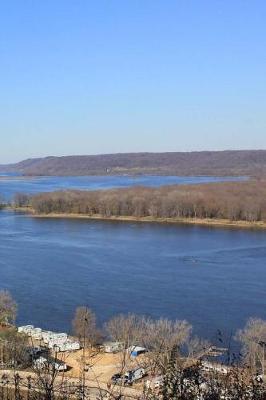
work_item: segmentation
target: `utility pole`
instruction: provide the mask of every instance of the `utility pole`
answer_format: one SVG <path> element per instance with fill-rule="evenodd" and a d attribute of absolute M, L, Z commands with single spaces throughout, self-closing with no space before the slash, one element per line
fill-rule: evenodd
<path fill-rule="evenodd" d="M 84 322 L 83 339 L 83 344 L 82 361 L 82 400 L 84 400 L 86 396 L 85 395 L 85 387 L 86 383 L 85 372 L 85 363 L 86 345 L 86 340 L 87 326 L 86 326 L 88 321 L 85 314 L 84 318 Z"/>
<path fill-rule="evenodd" d="M 79 396 L 80 394 L 80 400 L 85 400 L 86 396 L 86 392 L 85 394 L 86 388 L 86 384 L 85 367 L 86 347 L 87 328 L 88 322 L 86 315 L 85 316 L 84 314 L 82 324 L 83 322 L 83 331 L 82 335 L 83 337 L 83 341 L 82 345 L 83 345 L 82 351 L 81 362 L 80 369 L 81 367 L 80 376 L 80 391 Z"/>

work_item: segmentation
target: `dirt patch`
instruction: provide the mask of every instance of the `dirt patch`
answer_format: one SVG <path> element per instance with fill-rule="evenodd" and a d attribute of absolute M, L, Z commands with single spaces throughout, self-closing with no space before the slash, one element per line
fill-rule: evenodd
<path fill-rule="evenodd" d="M 143 365 L 145 362 L 144 356 L 140 356 L 136 358 L 129 357 L 124 355 L 123 352 L 112 354 L 100 352 L 97 353 L 90 350 L 86 350 L 84 355 L 83 350 L 80 350 L 75 352 L 60 354 L 60 358 L 70 367 L 66 375 L 76 379 L 81 376 L 83 370 L 83 366 L 87 365 L 87 370 L 85 374 L 86 379 L 91 380 L 95 380 L 106 383 L 109 382 L 113 375 L 122 371 L 125 372 L 138 366 Z M 83 360 L 83 354 L 84 356 L 84 361 Z"/>

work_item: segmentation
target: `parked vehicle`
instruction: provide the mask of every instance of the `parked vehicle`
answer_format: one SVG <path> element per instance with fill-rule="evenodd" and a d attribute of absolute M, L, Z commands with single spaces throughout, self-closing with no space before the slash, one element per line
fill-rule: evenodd
<path fill-rule="evenodd" d="M 143 378 L 146 375 L 145 370 L 145 369 L 140 367 L 133 370 L 131 370 L 125 373 L 124 377 L 128 384 L 131 384 L 138 380 Z"/>
<path fill-rule="evenodd" d="M 114 374 L 111 378 L 111 380 L 113 384 L 117 384 L 122 382 L 122 374 L 118 373 L 116 374 Z"/>
<path fill-rule="evenodd" d="M 112 383 L 117 384 L 131 385 L 136 381 L 143 378 L 146 374 L 145 369 L 140 367 L 136 368 L 137 369 L 127 371 L 124 375 L 119 373 L 113 375 L 111 379 Z"/>
<path fill-rule="evenodd" d="M 124 374 L 116 373 L 118 374 L 114 374 L 111 379 L 112 383 L 116 385 L 131 385 L 132 383 L 127 374 L 122 375 Z"/>
<path fill-rule="evenodd" d="M 33 361 L 35 362 L 33 363 L 35 368 L 43 369 L 45 368 L 49 369 L 53 369 L 53 368 L 57 371 L 66 371 L 68 367 L 67 364 L 57 359 L 51 358 L 46 358 L 42 356 Z"/>
<path fill-rule="evenodd" d="M 41 353 L 45 350 L 39 346 L 37 347 L 31 347 L 31 346 L 27 348 L 27 353 L 28 353 L 30 357 L 35 358 L 36 358 L 41 355 Z"/>

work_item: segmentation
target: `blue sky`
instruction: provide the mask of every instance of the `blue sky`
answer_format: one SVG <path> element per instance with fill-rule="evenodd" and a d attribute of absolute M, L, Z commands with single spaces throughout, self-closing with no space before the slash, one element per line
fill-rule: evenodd
<path fill-rule="evenodd" d="M 13 0 L 0 2 L 0 130 L 1 134 L 0 163 L 37 156 L 75 154 L 89 154 L 140 151 L 179 151 L 211 149 L 266 148 L 266 2 L 253 0 L 190 0 L 96 0 L 47 0 L 43 1 Z"/>

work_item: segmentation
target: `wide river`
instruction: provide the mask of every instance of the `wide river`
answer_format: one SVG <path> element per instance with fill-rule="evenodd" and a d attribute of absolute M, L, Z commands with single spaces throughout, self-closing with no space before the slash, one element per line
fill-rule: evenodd
<path fill-rule="evenodd" d="M 204 337 L 212 339 L 216 337 L 219 329 L 225 337 L 244 325 L 249 316 L 257 316 L 266 319 L 266 231 L 198 227 L 194 226 L 74 220 L 38 219 L 3 211 L 0 214 L 0 287 L 10 290 L 19 305 L 18 323 L 31 323 L 44 328 L 68 331 L 75 307 L 79 305 L 89 305 L 97 314 L 99 322 L 103 322 L 115 314 L 131 312 L 149 315 L 155 318 L 166 317 L 173 319 L 185 319 L 193 324 L 194 332 Z"/>
<path fill-rule="evenodd" d="M 134 177 L 128 176 L 92 176 L 70 177 L 25 177 L 13 175 L 8 175 L 0 173 L 0 193 L 5 199 L 9 200 L 18 192 L 33 194 L 41 192 L 46 192 L 58 190 L 76 189 L 81 190 L 95 190 L 115 188 L 122 188 L 141 185 L 143 186 L 156 187 L 164 185 L 183 184 L 198 184 L 216 182 L 245 180 L 245 177 L 207 177 L 209 176 L 193 177 L 167 176 L 138 176 Z"/>

